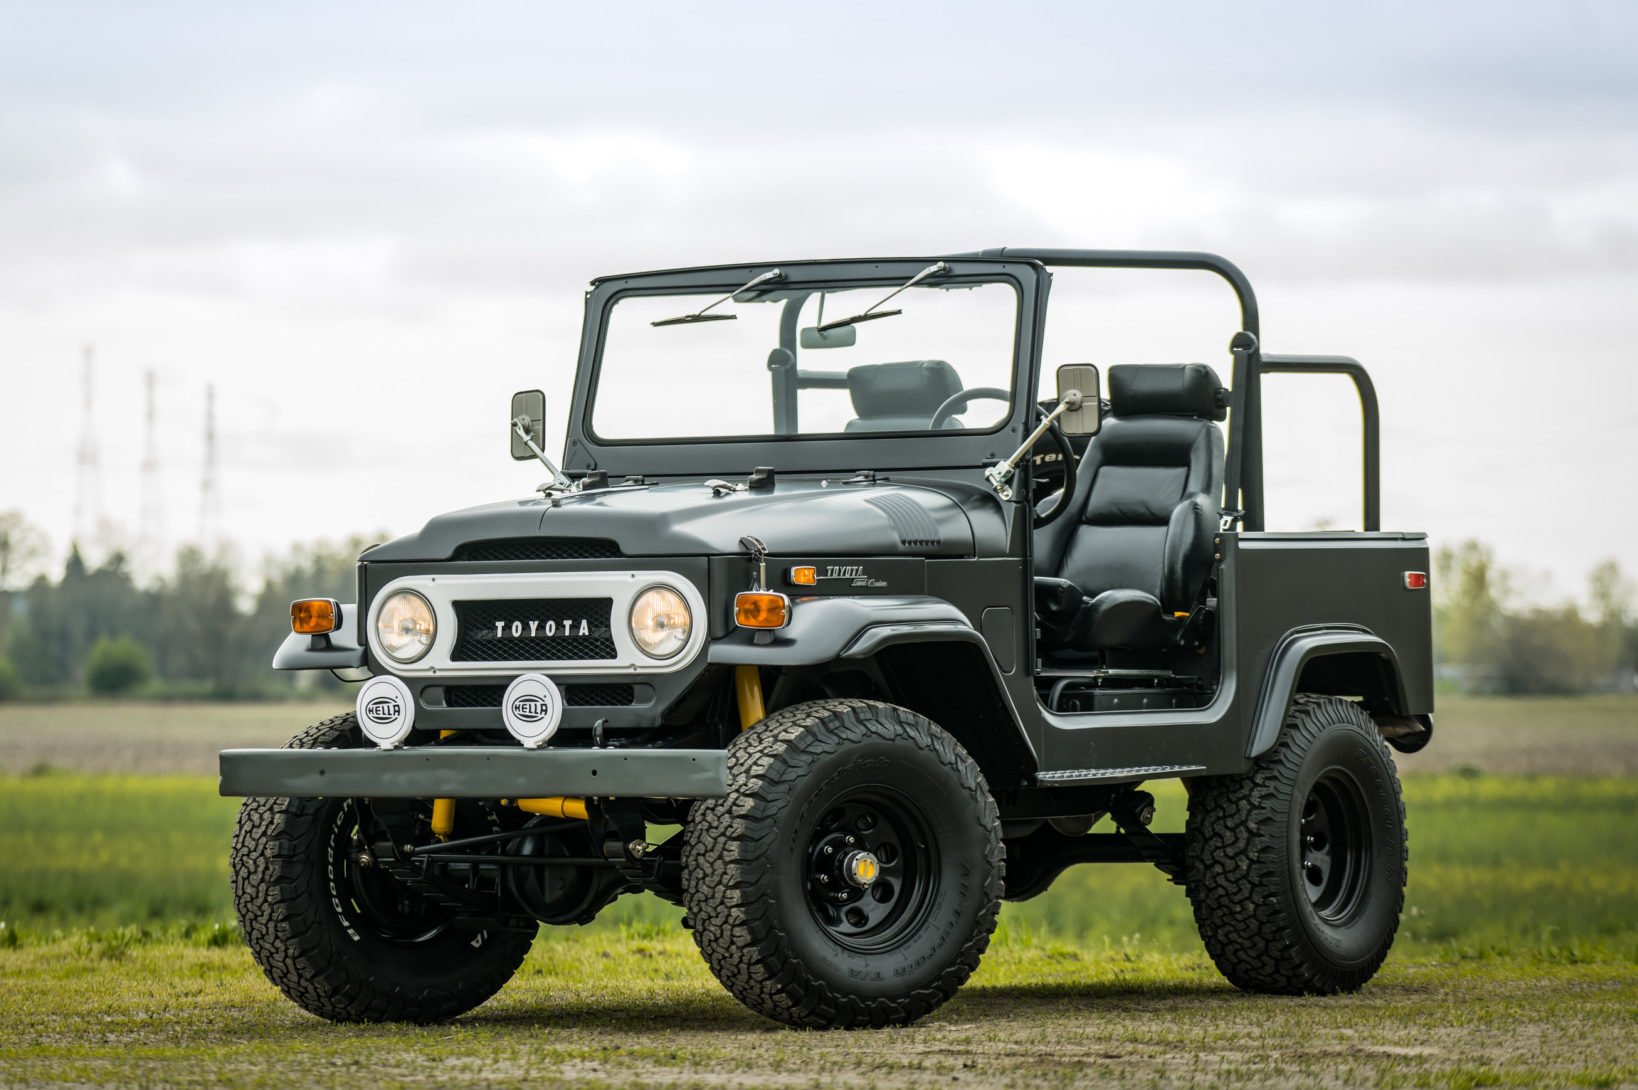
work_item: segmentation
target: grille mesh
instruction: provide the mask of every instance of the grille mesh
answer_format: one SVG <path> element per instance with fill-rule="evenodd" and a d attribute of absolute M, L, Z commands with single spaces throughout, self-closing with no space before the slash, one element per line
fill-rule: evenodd
<path fill-rule="evenodd" d="M 630 684 L 605 684 L 568 685 L 563 687 L 565 705 L 577 707 L 611 707 L 630 706 L 635 703 L 635 687 Z M 445 687 L 445 706 L 451 708 L 485 708 L 500 707 L 506 687 L 495 685 L 451 685 Z"/>
<path fill-rule="evenodd" d="M 460 601 L 453 603 L 457 619 L 457 637 L 451 653 L 452 662 L 537 661 L 579 661 L 612 660 L 618 656 L 611 632 L 611 598 L 563 598 Z"/>
<path fill-rule="evenodd" d="M 510 538 L 471 542 L 458 547 L 453 558 L 458 561 L 524 561 L 585 560 L 618 558 L 623 555 L 614 541 L 602 539 L 545 538 Z"/>
<path fill-rule="evenodd" d="M 635 686 L 628 684 L 606 684 L 604 685 L 572 685 L 565 687 L 565 703 L 570 706 L 629 706 L 635 703 Z"/>

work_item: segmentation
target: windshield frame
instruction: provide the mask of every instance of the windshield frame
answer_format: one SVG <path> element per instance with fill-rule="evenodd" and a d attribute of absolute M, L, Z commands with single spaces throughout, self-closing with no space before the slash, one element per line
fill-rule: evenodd
<path fill-rule="evenodd" d="M 761 464 L 792 472 L 810 472 L 978 467 L 1007 456 L 1027 429 L 1040 347 L 1039 333 L 1048 280 L 1044 267 L 1032 260 L 923 257 L 844 261 L 773 262 L 646 273 L 598 279 L 589 290 L 564 452 L 564 469 L 578 473 L 600 468 L 617 475 L 636 474 L 656 477 L 742 474 Z M 725 437 L 608 439 L 597 436 L 591 421 L 611 309 L 622 296 L 733 291 L 759 272 L 778 266 L 786 275 L 774 290 L 897 287 L 938 259 L 950 263 L 950 280 L 1007 282 L 1018 295 L 1011 366 L 1012 403 L 1007 417 L 991 428 L 946 432 L 769 434 Z M 769 397 L 770 386 L 758 383 L 747 396 Z"/>

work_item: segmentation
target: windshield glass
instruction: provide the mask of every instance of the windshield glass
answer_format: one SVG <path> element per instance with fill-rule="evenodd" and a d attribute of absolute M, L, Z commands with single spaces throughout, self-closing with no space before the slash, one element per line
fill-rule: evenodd
<path fill-rule="evenodd" d="M 734 320 L 676 321 L 722 296 L 722 291 L 623 296 L 610 310 L 592 398 L 592 431 L 603 440 L 764 438 L 783 435 L 927 433 L 995 429 L 1008 418 L 1019 294 L 1009 281 L 967 281 L 918 283 L 891 300 L 897 313 L 822 333 L 814 327 L 862 313 L 895 285 L 821 288 L 774 285 L 712 305 L 710 315 L 732 314 Z M 989 396 L 955 397 L 981 389 Z"/>

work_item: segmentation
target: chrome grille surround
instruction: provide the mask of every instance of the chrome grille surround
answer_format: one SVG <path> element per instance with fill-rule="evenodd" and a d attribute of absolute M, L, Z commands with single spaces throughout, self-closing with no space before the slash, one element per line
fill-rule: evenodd
<path fill-rule="evenodd" d="M 703 596 L 690 580 L 675 572 L 660 570 L 641 571 L 490 574 L 409 575 L 394 580 L 379 590 L 365 615 L 365 634 L 371 654 L 387 672 L 404 677 L 457 676 L 538 670 L 557 678 L 589 675 L 670 673 L 688 666 L 703 650 L 709 625 Z M 610 598 L 610 625 L 614 656 L 607 659 L 542 660 L 525 658 L 481 661 L 459 661 L 452 659 L 458 633 L 455 601 L 519 601 L 519 620 L 531 620 L 521 612 L 528 603 L 554 599 Z M 628 618 L 636 596 L 654 586 L 667 586 L 683 596 L 693 616 L 689 642 L 679 654 L 662 661 L 643 654 L 630 635 Z M 432 607 L 437 620 L 437 633 L 427 653 L 414 663 L 400 664 L 384 653 L 374 628 L 381 602 L 402 589 L 419 592 Z"/>

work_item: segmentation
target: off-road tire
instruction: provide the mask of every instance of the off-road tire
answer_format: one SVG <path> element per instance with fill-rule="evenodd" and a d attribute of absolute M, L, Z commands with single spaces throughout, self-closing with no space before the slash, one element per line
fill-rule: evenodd
<path fill-rule="evenodd" d="M 1396 769 L 1373 719 L 1355 703 L 1340 699 L 1302 695 L 1295 699 L 1278 742 L 1246 775 L 1192 780 L 1186 842 L 1186 887 L 1204 945 L 1224 977 L 1243 990 L 1275 994 L 1328 994 L 1358 990 L 1379 970 L 1393 942 L 1403 905 L 1408 853 L 1403 804 Z M 1366 833 L 1356 854 L 1361 883 L 1349 903 L 1317 907 L 1305 884 L 1303 807 L 1333 784 L 1358 784 L 1358 815 Z"/>
<path fill-rule="evenodd" d="M 684 899 L 695 939 L 711 969 L 727 990 L 753 1011 L 795 1027 L 836 1028 L 909 1024 L 947 1001 L 974 972 L 994 930 L 1003 885 L 1004 851 L 996 806 L 977 764 L 949 734 L 928 720 L 903 708 L 866 700 L 822 700 L 779 710 L 739 736 L 728 748 L 729 795 L 696 803 L 689 814 L 684 847 Z M 838 802 L 876 789 L 897 792 L 923 811 L 933 854 L 922 873 L 936 876 L 918 925 L 903 932 L 892 949 L 852 950 L 826 930 L 809 899 L 811 838 L 824 832 Z"/>
<path fill-rule="evenodd" d="M 235 907 L 246 943 L 269 980 L 298 1005 L 316 1015 L 336 1022 L 435 1022 L 459 1015 L 485 1002 L 510 979 L 528 951 L 534 935 L 521 932 L 479 932 L 449 928 L 414 945 L 394 945 L 349 924 L 341 917 L 333 846 L 336 823 L 346 820 L 348 800 L 254 797 L 241 806 L 232 843 L 231 872 Z M 289 741 L 285 748 L 350 748 L 358 744 L 358 724 L 351 713 L 313 724 Z"/>

